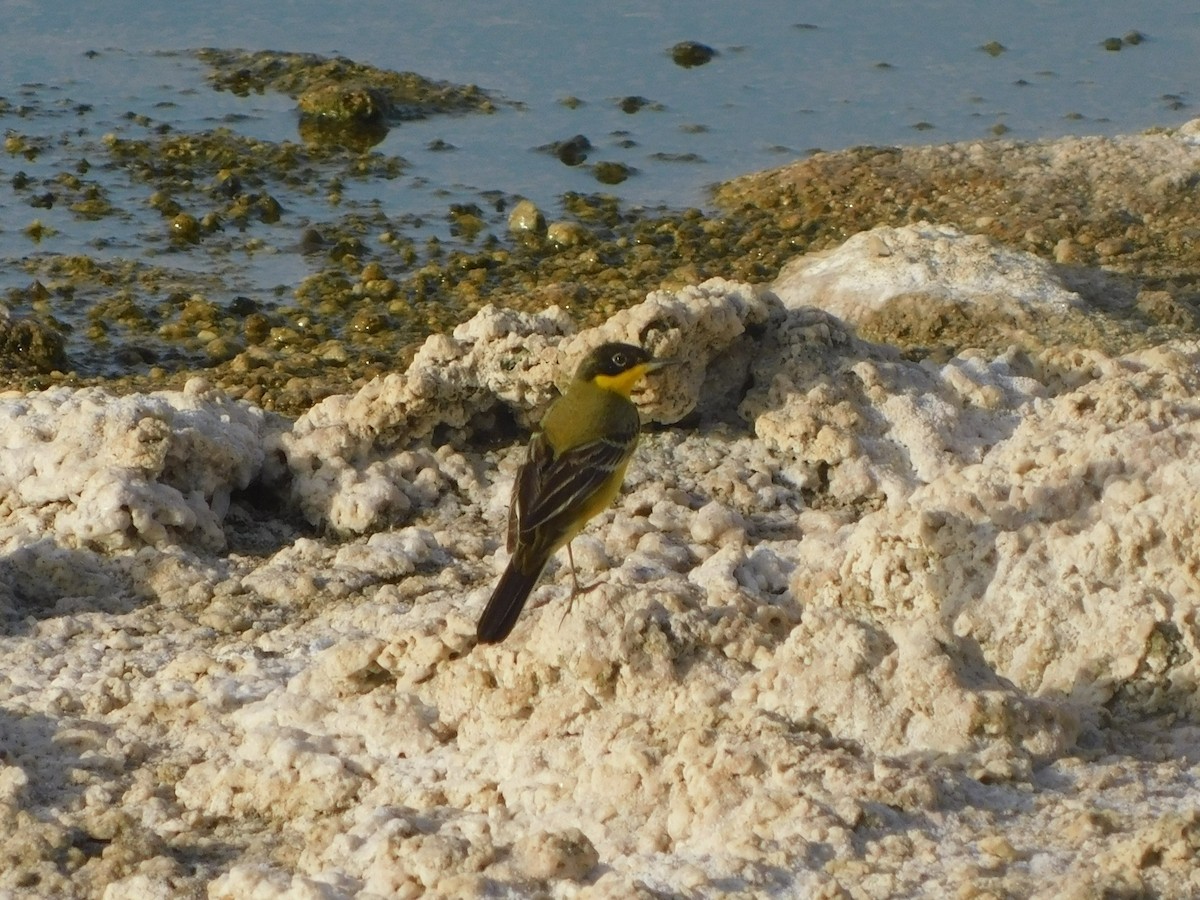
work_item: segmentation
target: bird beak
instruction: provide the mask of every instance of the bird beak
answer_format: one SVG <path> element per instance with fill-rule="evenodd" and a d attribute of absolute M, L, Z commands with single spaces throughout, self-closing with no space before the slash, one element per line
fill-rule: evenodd
<path fill-rule="evenodd" d="M 646 374 L 653 373 L 665 368 L 679 364 L 681 360 L 674 358 L 653 358 L 644 364 Z"/>

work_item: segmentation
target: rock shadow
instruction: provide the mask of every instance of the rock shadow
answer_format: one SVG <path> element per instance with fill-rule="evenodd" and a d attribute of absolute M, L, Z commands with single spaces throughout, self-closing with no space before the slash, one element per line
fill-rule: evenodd
<path fill-rule="evenodd" d="M 288 503 L 282 490 L 271 487 L 257 479 L 248 488 L 233 493 L 227 510 L 221 524 L 222 532 L 225 538 L 225 547 L 221 555 L 235 554 L 265 558 L 294 543 L 301 537 L 317 537 L 323 530 L 305 521 L 298 508 Z"/>
<path fill-rule="evenodd" d="M 63 547 L 48 536 L 11 552 L 0 559 L 0 634 L 11 636 L 26 632 L 31 623 L 41 620 L 84 612 L 127 613 L 154 599 L 154 594 L 130 575 L 127 558 L 111 557 L 89 550 Z"/>
<path fill-rule="evenodd" d="M 63 822 L 58 812 L 80 806 L 87 785 L 71 775 L 85 765 L 81 752 L 60 738 L 63 723 L 58 719 L 35 713 L 22 714 L 0 708 L 0 810 L 5 814 L 0 822 L 0 852 L 5 860 L 4 884 L 30 890 L 29 896 L 55 895 L 58 880 L 67 876 L 80 862 L 100 855 L 109 842 Z"/>

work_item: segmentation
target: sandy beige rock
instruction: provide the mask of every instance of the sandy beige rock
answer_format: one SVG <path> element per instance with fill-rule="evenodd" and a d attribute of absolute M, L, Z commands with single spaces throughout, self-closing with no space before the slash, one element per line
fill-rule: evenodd
<path fill-rule="evenodd" d="M 485 310 L 450 336 L 429 341 L 409 370 L 317 406 L 289 431 L 271 431 L 257 412 L 205 392 L 98 401 L 95 392 L 62 393 L 58 460 L 103 459 L 88 476 L 184 496 L 178 478 L 194 479 L 221 542 L 196 525 L 140 531 L 83 496 L 9 493 L 1 512 L 0 608 L 7 630 L 0 641 L 0 890 L 117 897 L 176 889 L 210 897 L 635 896 L 668 893 L 828 896 L 952 895 L 965 885 L 978 896 L 1190 895 L 1194 882 L 1198 561 L 1194 547 L 1200 428 L 1200 344 L 1181 340 L 1118 355 L 1064 345 L 1042 355 L 965 351 L 946 360 L 913 360 L 824 311 L 785 303 L 768 291 L 716 281 L 675 294 L 658 294 L 595 331 L 568 336 L 564 318 Z M 539 409 L 576 356 L 604 338 L 640 339 L 664 353 L 696 351 L 641 399 L 649 419 L 689 425 L 646 431 L 621 496 L 579 539 L 581 566 L 600 586 L 569 603 L 571 572 L 555 558 L 506 643 L 474 648 L 474 622 L 502 565 L 507 493 L 523 442 L 486 450 L 473 440 L 501 410 Z M 344 534 L 313 534 L 233 493 L 256 470 L 266 490 Z M 18 453 L 33 442 L 36 396 L 20 401 Z M 38 531 L 57 503 L 77 517 L 71 529 Z M 928 301 L 965 305 L 948 282 L 926 292 Z M 195 447 L 197 458 L 168 465 L 177 447 Z M 126 428 L 152 409 L 155 424 Z"/>

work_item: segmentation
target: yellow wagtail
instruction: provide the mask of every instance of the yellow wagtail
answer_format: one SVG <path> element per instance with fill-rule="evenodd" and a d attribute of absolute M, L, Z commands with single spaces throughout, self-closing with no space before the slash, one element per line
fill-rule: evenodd
<path fill-rule="evenodd" d="M 529 444 L 527 456 L 516 477 L 510 504 L 507 545 L 511 558 L 479 620 L 476 634 L 480 643 L 499 643 L 510 633 L 526 601 L 551 556 L 566 544 L 574 583 L 572 598 L 580 592 L 570 545 L 589 520 L 608 507 L 618 493 L 640 432 L 640 417 L 629 395 L 643 377 L 675 361 L 656 359 L 640 347 L 622 343 L 605 343 L 591 352 L 579 366 L 566 393 L 551 406 Z"/>

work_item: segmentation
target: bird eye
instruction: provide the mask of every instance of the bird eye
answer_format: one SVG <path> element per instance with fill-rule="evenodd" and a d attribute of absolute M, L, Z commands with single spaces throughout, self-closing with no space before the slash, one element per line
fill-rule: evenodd
<path fill-rule="evenodd" d="M 617 352 L 611 358 L 614 365 L 622 369 L 627 366 L 627 358 L 625 353 L 621 352 Z"/>

